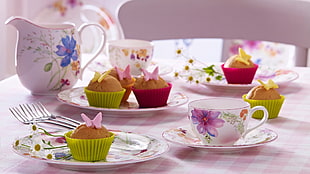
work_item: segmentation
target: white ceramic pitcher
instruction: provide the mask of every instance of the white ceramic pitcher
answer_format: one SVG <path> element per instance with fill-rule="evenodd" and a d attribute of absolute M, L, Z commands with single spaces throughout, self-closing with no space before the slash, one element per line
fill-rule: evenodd
<path fill-rule="evenodd" d="M 103 49 L 106 42 L 106 34 L 102 26 L 96 23 L 84 23 L 77 29 L 74 24 L 70 23 L 54 24 L 36 24 L 29 20 L 22 17 L 12 16 L 4 23 L 12 25 L 18 30 L 18 37 L 15 56 L 16 56 L 16 68 L 17 74 L 22 84 L 34 94 L 41 95 L 54 95 L 63 90 L 70 88 L 76 84 L 77 80 L 82 78 L 83 72 L 87 65 L 98 56 Z M 101 42 L 90 60 L 86 63 L 84 67 L 81 67 L 81 53 L 80 49 L 81 43 L 81 33 L 87 26 L 95 26 L 102 31 L 102 35 L 97 37 L 102 37 Z"/>

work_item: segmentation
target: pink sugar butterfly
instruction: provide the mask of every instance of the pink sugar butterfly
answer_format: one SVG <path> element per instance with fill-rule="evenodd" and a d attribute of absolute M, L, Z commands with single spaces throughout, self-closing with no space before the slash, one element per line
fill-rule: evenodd
<path fill-rule="evenodd" d="M 131 66 L 127 65 L 124 71 L 121 70 L 117 67 L 115 67 L 116 70 L 118 74 L 119 79 L 121 80 L 125 79 L 123 78 L 131 79 L 130 67 Z"/>
<path fill-rule="evenodd" d="M 144 75 L 144 79 L 147 81 L 151 79 L 158 80 L 159 79 L 158 72 L 159 71 L 157 66 L 152 73 L 149 72 L 144 69 L 141 69 Z"/>
<path fill-rule="evenodd" d="M 98 129 L 102 127 L 101 123 L 102 121 L 102 114 L 100 111 L 93 120 L 89 119 L 90 118 L 83 113 L 81 115 L 82 118 L 85 122 L 86 126 L 92 128 L 96 128 Z"/>

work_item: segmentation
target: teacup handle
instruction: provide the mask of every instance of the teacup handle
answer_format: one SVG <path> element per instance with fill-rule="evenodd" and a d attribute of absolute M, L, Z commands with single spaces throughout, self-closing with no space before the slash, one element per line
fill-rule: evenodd
<path fill-rule="evenodd" d="M 82 80 L 83 74 L 84 71 L 87 66 L 102 52 L 106 43 L 107 38 L 105 29 L 99 24 L 97 23 L 85 23 L 81 25 L 78 29 L 79 38 L 81 38 L 81 34 L 86 27 L 93 26 L 97 27 L 101 32 L 102 36 L 101 34 L 102 38 L 99 46 L 97 49 L 90 59 L 85 65 L 85 66 L 81 68 L 80 79 L 81 80 Z"/>
<path fill-rule="evenodd" d="M 254 130 L 266 123 L 266 122 L 268 119 L 268 113 L 267 109 L 263 106 L 256 106 L 252 108 L 251 108 L 249 113 L 248 118 L 251 118 L 253 113 L 256 111 L 261 110 L 263 111 L 264 115 L 260 122 L 255 126 L 251 128 L 249 128 L 244 132 L 242 136 L 244 137 L 249 133 Z"/>

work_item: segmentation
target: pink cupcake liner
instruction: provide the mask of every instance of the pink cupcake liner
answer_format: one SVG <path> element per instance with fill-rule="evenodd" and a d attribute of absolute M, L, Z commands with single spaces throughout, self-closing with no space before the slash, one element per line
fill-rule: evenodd
<path fill-rule="evenodd" d="M 158 107 L 167 105 L 167 101 L 172 87 L 172 83 L 168 83 L 169 86 L 164 88 L 156 89 L 138 89 L 132 88 L 132 90 L 138 102 L 140 108 L 143 108 Z"/>
<path fill-rule="evenodd" d="M 251 84 L 255 75 L 256 72 L 258 68 L 258 66 L 257 64 L 253 64 L 256 66 L 252 68 L 228 68 L 224 67 L 224 64 L 222 64 L 221 67 L 224 73 L 226 80 L 229 84 Z"/>

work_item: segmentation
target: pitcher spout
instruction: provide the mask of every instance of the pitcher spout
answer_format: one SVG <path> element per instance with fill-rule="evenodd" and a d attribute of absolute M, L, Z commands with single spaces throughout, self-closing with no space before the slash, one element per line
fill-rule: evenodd
<path fill-rule="evenodd" d="M 7 25 L 11 25 L 13 26 L 18 30 L 27 28 L 35 26 L 34 25 L 34 23 L 27 19 L 19 16 L 12 16 L 6 20 L 5 23 Z"/>

